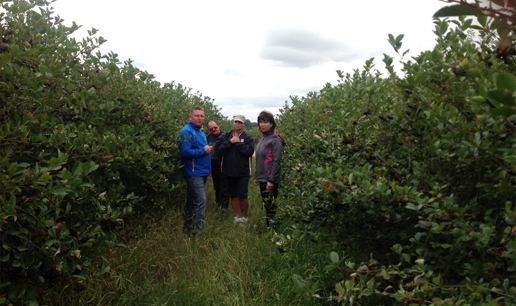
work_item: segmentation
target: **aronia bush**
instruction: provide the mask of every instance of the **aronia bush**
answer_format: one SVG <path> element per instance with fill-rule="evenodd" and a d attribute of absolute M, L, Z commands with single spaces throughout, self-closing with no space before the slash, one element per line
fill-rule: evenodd
<path fill-rule="evenodd" d="M 106 41 L 94 28 L 84 40 L 78 42 L 72 35 L 79 25 L 65 26 L 62 19 L 54 16 L 47 0 L 17 1 L 2 1 L 0 13 L 0 123 L 0 241 L 0 304 L 14 303 L 37 305 L 41 290 L 84 289 L 82 272 L 87 269 L 97 273 L 109 271 L 109 262 L 91 262 L 92 256 L 105 248 L 119 245 L 112 229 L 135 211 L 144 214 L 156 214 L 165 204 L 165 195 L 174 191 L 182 182 L 178 180 L 179 156 L 175 140 L 188 115 L 189 109 L 195 105 L 202 106 L 210 118 L 223 118 L 210 99 L 179 84 L 172 83 L 162 84 L 154 80 L 154 76 L 133 66 L 131 60 L 121 63 L 116 53 L 102 54 L 96 48 Z"/>
<path fill-rule="evenodd" d="M 516 214 L 515 210 L 516 162 L 516 74 L 514 25 L 495 18 L 495 23 L 486 18 L 479 9 L 458 5 L 438 11 L 437 16 L 463 15 L 473 12 L 479 16 L 477 25 L 464 16 L 454 20 L 435 20 L 436 47 L 408 59 L 408 50 L 402 51 L 402 35 L 389 35 L 389 42 L 401 60 L 401 73 L 395 72 L 394 57 L 385 54 L 383 60 L 389 75 L 383 76 L 375 68 L 374 59 L 367 60 L 363 68 L 350 74 L 339 71 L 339 85 L 327 84 L 322 90 L 292 99 L 292 105 L 285 105 L 280 116 L 281 132 L 289 144 L 283 164 L 285 180 L 278 219 L 294 220 L 298 235 L 292 238 L 335 241 L 341 246 L 329 254 L 326 272 L 340 275 L 341 281 L 331 284 L 315 283 L 299 275 L 293 276 L 300 299 L 332 299 L 337 304 L 390 304 L 396 302 L 424 305 L 514 305 L 516 301 Z M 327 291 L 333 289 L 332 296 L 320 296 L 318 292 Z"/>

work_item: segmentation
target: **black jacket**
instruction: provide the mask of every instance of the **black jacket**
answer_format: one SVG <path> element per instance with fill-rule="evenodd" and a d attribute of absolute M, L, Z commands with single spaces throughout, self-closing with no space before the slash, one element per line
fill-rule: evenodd
<path fill-rule="evenodd" d="M 218 149 L 217 146 L 217 142 L 220 136 L 221 136 L 225 133 L 223 132 L 220 133 L 216 135 L 210 134 L 207 135 L 207 137 L 208 145 L 212 146 L 212 149 L 210 154 L 212 160 L 215 159 L 219 159 Z"/>
<path fill-rule="evenodd" d="M 251 135 L 242 130 L 239 136 L 241 142 L 233 144 L 229 141 L 233 136 L 233 131 L 231 131 L 219 136 L 217 143 L 219 158 L 221 158 L 221 165 L 222 173 L 226 175 L 226 176 L 235 177 L 251 176 L 252 156 L 254 152 L 254 141 Z"/>

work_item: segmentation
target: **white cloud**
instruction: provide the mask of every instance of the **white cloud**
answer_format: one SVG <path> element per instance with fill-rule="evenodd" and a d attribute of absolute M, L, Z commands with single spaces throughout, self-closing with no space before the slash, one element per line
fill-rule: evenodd
<path fill-rule="evenodd" d="M 333 39 L 322 36 L 320 33 L 300 28 L 279 28 L 268 30 L 265 34 L 265 42 L 260 53 L 261 59 L 276 61 L 280 66 L 289 67 L 307 68 L 309 67 L 331 61 L 337 62 L 344 61 L 351 61 L 352 56 L 346 54 L 349 49 L 345 44 Z"/>
<path fill-rule="evenodd" d="M 84 27 L 75 34 L 80 37 L 86 35 L 86 30 L 92 27 L 99 29 L 99 34 L 109 41 L 101 48 L 102 53 L 116 52 L 122 61 L 132 58 L 133 65 L 154 75 L 158 81 L 179 83 L 214 99 L 224 115 L 229 117 L 238 112 L 253 120 L 261 110 L 268 109 L 276 113 L 292 95 L 303 96 L 309 91 L 318 91 L 328 82 L 335 84 L 337 79 L 336 70 L 349 72 L 362 67 L 366 59 L 376 57 L 376 68 L 383 68 L 382 53 L 396 56 L 387 41 L 388 34 L 405 34 L 402 47 L 411 49 L 410 57 L 433 47 L 435 43 L 431 15 L 445 4 L 437 0 L 375 0 L 365 1 L 321 0 L 317 1 L 293 0 L 251 2 L 232 0 L 209 1 L 205 0 L 188 1 L 82 0 L 59 0 L 51 5 L 68 26 L 74 21 Z"/>

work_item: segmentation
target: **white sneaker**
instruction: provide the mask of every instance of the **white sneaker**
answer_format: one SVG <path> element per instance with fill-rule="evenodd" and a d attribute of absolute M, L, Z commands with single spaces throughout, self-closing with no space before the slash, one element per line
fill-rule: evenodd
<path fill-rule="evenodd" d="M 242 223 L 243 222 L 242 218 L 241 218 L 234 216 L 234 223 Z"/>
<path fill-rule="evenodd" d="M 241 219 L 241 223 L 246 223 L 248 220 L 248 218 L 246 217 L 242 217 Z"/>

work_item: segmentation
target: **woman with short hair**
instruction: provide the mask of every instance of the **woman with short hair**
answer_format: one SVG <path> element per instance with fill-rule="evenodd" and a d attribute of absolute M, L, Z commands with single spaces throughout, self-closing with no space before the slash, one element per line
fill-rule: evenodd
<path fill-rule="evenodd" d="M 266 218 L 267 226 L 269 226 L 272 218 L 276 215 L 277 206 L 274 202 L 278 194 L 278 189 L 280 182 L 280 166 L 282 151 L 285 142 L 276 131 L 276 125 L 273 114 L 267 111 L 262 111 L 259 115 L 257 119 L 262 136 L 256 147 L 256 151 L 255 155 L 256 161 L 256 168 L 254 184 L 259 185 L 262 198 L 266 211 Z"/>

